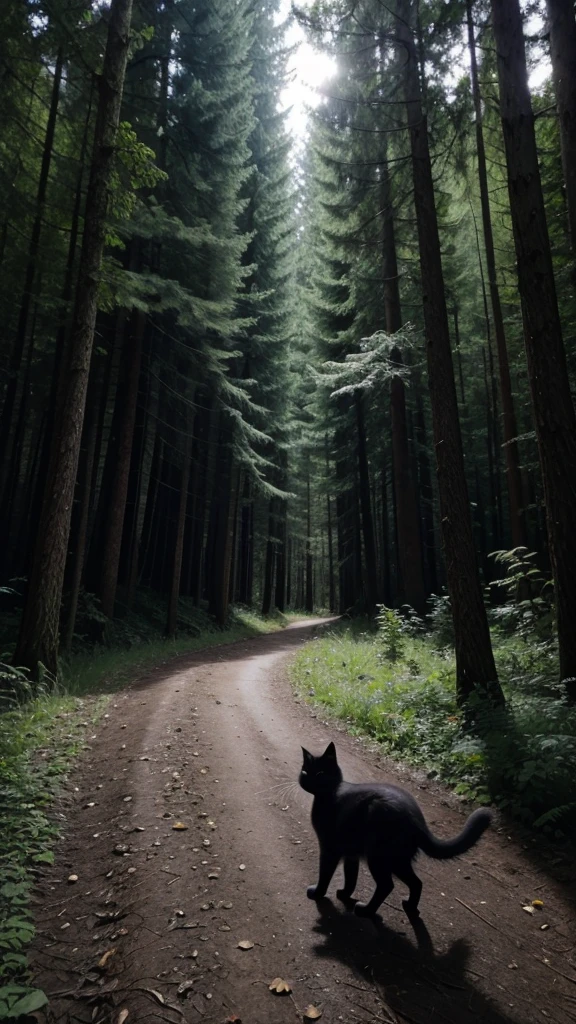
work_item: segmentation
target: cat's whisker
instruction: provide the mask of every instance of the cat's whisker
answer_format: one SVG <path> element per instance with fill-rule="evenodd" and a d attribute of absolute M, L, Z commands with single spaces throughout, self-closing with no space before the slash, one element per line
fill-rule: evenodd
<path fill-rule="evenodd" d="M 289 785 L 297 785 L 291 780 L 286 779 L 285 781 L 280 783 L 276 785 L 271 786 L 259 791 L 256 791 L 255 795 L 263 795 L 271 792 L 271 791 L 280 789 Z"/>

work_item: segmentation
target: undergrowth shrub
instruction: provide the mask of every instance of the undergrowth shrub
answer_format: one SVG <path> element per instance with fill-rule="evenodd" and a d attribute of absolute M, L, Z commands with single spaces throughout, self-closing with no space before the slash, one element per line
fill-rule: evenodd
<path fill-rule="evenodd" d="M 475 731 L 467 730 L 455 696 L 455 667 L 453 653 L 448 648 L 438 649 L 438 633 L 409 635 L 403 628 L 399 614 L 384 615 L 384 627 L 376 634 L 349 634 L 345 629 L 332 631 L 307 645 L 296 657 L 292 670 L 294 682 L 305 698 L 321 704 L 346 723 L 352 732 L 363 732 L 376 739 L 387 753 L 427 770 L 452 786 L 461 797 L 484 803 L 492 802 L 526 824 L 558 836 L 576 838 L 576 708 L 570 705 L 550 673 L 555 664 L 552 642 L 531 643 L 523 635 L 494 634 L 495 651 L 508 705 L 504 710 L 487 706 L 480 696 L 471 702 Z"/>

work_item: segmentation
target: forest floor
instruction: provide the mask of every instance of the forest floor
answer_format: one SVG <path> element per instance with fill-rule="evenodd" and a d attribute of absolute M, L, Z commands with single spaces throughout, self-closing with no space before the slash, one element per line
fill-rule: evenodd
<path fill-rule="evenodd" d="M 424 882 L 421 923 L 414 929 L 402 912 L 400 883 L 382 909 L 380 925 L 353 917 L 333 896 L 318 906 L 306 898 L 306 886 L 316 880 L 317 843 L 309 821 L 310 797 L 297 787 L 301 743 L 317 753 L 334 737 L 346 779 L 388 779 L 406 786 L 417 795 L 432 830 L 441 837 L 459 832 L 465 812 L 459 801 L 434 781 L 382 757 L 294 698 L 286 673 L 287 660 L 315 629 L 310 620 L 277 633 L 180 658 L 153 671 L 113 698 L 55 811 L 65 821 L 53 868 L 48 868 L 35 889 L 37 934 L 30 957 L 35 980 L 50 996 L 49 1008 L 35 1015 L 41 1022 L 139 1024 L 145 1021 L 280 1024 L 301 1020 L 307 1006 L 319 1008 L 324 1022 L 377 1022 L 401 1024 L 523 1024 L 576 1021 L 575 894 L 569 870 L 562 876 L 549 853 L 526 841 L 516 827 L 497 822 L 476 848 L 459 861 L 437 862 L 422 857 L 418 871 Z M 291 985 L 290 995 L 274 995 L 268 985 L 279 976 Z M 369 893 L 372 882 L 365 871 L 360 878 L 359 896 Z M 544 906 L 526 913 L 534 899 Z"/>

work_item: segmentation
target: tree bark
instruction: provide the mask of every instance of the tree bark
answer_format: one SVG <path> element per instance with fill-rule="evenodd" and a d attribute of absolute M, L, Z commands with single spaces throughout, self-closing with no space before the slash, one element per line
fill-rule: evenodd
<path fill-rule="evenodd" d="M 81 466 L 78 483 L 79 487 L 79 514 L 73 559 L 69 601 L 62 646 L 65 651 L 70 651 L 74 634 L 84 567 L 87 542 L 93 465 L 96 447 L 97 425 L 96 408 L 89 407 L 85 418 L 84 433 L 86 448 L 85 457 Z"/>
<path fill-rule="evenodd" d="M 272 497 L 269 502 L 268 531 L 265 560 L 262 605 L 262 616 L 266 616 L 270 613 L 272 601 L 273 582 L 275 557 L 275 505 L 274 500 Z"/>
<path fill-rule="evenodd" d="M 415 487 L 411 470 L 406 411 L 406 389 L 401 376 L 393 376 L 391 382 L 391 394 L 390 403 L 393 464 L 398 530 L 397 538 L 400 582 L 402 603 L 407 603 L 420 615 L 424 615 L 426 610 L 426 598 L 423 575 L 421 540 Z M 403 326 L 401 309 L 394 221 L 388 164 L 385 158 L 381 167 L 382 178 L 381 188 L 383 253 L 384 295 L 386 329 L 389 334 L 396 334 Z M 391 360 L 400 368 L 404 364 L 399 347 L 394 347 L 390 354 Z"/>
<path fill-rule="evenodd" d="M 559 122 L 562 161 L 566 191 L 566 199 L 572 248 L 576 250 L 576 20 L 573 0 L 547 0 L 548 25 L 553 79 Z"/>
<path fill-rule="evenodd" d="M 143 336 L 146 323 L 145 313 L 135 309 L 130 318 L 124 346 L 119 386 L 116 399 L 121 405 L 121 421 L 117 441 L 114 476 L 110 494 L 106 496 L 107 516 L 99 593 L 103 613 L 109 618 L 113 618 L 118 576 L 130 467 L 140 376 Z"/>
<path fill-rule="evenodd" d="M 305 610 L 308 612 L 313 612 L 314 606 L 313 565 L 313 557 L 311 543 L 311 499 L 310 476 L 310 472 L 308 469 L 307 480 L 307 525 L 306 548 L 305 592 Z"/>
<path fill-rule="evenodd" d="M 328 564 L 329 582 L 329 611 L 333 613 L 336 609 L 335 581 L 334 566 L 333 539 L 332 516 L 332 503 L 329 490 L 330 474 L 330 468 L 328 448 L 328 439 L 326 436 L 325 443 L 326 473 L 327 496 L 326 494 L 327 515 Z"/>
<path fill-rule="evenodd" d="M 411 148 L 415 207 L 418 233 L 429 382 L 448 588 L 451 602 L 455 636 L 457 698 L 463 704 L 478 688 L 490 695 L 494 701 L 503 702 L 503 696 L 498 680 L 480 582 L 474 544 L 470 504 L 466 480 L 450 341 L 426 116 L 422 103 L 414 37 L 410 28 L 412 3 L 408 0 L 398 0 L 397 33 L 405 54 L 404 75 L 405 95 Z"/>
<path fill-rule="evenodd" d="M 78 280 L 76 307 L 71 335 L 69 363 L 63 368 L 66 378 L 62 391 L 62 404 L 55 427 L 43 510 L 19 637 L 14 659 L 15 664 L 27 667 L 33 676 L 37 676 L 40 662 L 55 677 L 58 667 L 58 643 L 60 610 L 72 505 L 81 439 L 86 395 L 96 316 L 101 262 L 105 243 L 106 221 L 122 95 L 129 46 L 132 0 L 112 0 L 109 14 L 108 33 L 102 73 L 99 84 L 99 97 Z"/>
<path fill-rule="evenodd" d="M 284 613 L 286 606 L 286 557 L 287 525 L 286 518 L 287 514 L 286 501 L 279 501 L 279 508 L 277 522 L 276 568 L 275 577 L 275 593 L 274 602 L 275 606 L 279 612 Z"/>
<path fill-rule="evenodd" d="M 357 431 L 358 456 L 359 497 L 360 503 L 362 527 L 362 534 L 364 545 L 366 593 L 366 609 L 369 614 L 374 613 L 379 600 L 378 576 L 373 517 L 372 512 L 370 483 L 366 442 L 366 435 L 363 404 L 363 395 L 356 393 L 355 398 L 355 404 Z"/>
<path fill-rule="evenodd" d="M 561 679 L 566 680 L 571 697 L 576 698 L 576 553 L 576 421 L 570 390 L 540 176 L 532 110 L 528 82 L 521 13 L 518 0 L 492 0 L 493 29 L 497 48 L 501 114 L 508 172 L 508 183 L 529 376 L 545 498 L 551 566 L 554 579 Z"/>
<path fill-rule="evenodd" d="M 516 440 L 518 433 L 502 308 L 498 283 L 489 196 L 487 169 L 482 119 L 482 104 L 480 91 L 472 10 L 472 0 L 467 0 L 467 19 L 471 74 L 471 83 L 475 114 L 476 146 L 486 265 L 498 361 L 503 430 L 512 543 L 514 547 L 527 545 L 527 536 L 518 446 Z M 574 180 L 576 183 L 576 156 L 575 152 Z"/>
<path fill-rule="evenodd" d="M 18 389 L 19 373 L 26 342 L 29 316 L 35 294 L 35 283 L 38 267 L 38 254 L 53 150 L 62 75 L 64 64 L 64 53 L 60 47 L 56 60 L 50 105 L 47 122 L 32 231 L 28 251 L 27 263 L 15 339 L 8 368 L 8 381 L 0 421 L 0 466 L 4 468 L 9 445 L 14 407 Z"/>
<path fill-rule="evenodd" d="M 174 552 L 172 567 L 171 582 L 167 616 L 166 635 L 171 638 L 176 634 L 177 626 L 178 604 L 180 593 L 185 528 L 191 465 L 192 437 L 192 417 L 188 416 L 188 422 L 189 432 L 186 438 L 182 463 Z"/>

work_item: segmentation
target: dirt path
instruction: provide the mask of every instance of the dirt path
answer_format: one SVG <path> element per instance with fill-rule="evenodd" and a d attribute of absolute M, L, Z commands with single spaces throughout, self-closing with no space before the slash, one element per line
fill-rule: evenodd
<path fill-rule="evenodd" d="M 316 880 L 317 846 L 309 821 L 310 797 L 296 787 L 301 743 L 320 752 L 336 731 L 292 698 L 285 672 L 286 657 L 310 636 L 310 624 L 185 658 L 160 668 L 114 700 L 59 810 L 67 822 L 54 867 L 38 888 L 38 934 L 32 958 L 38 981 L 52 998 L 46 1020 L 60 1024 L 88 1021 L 135 1024 L 150 1021 L 219 1024 L 228 1018 L 248 1024 L 284 1024 L 302 1019 L 301 1012 L 310 1003 L 323 1010 L 322 1021 L 434 1024 L 576 1022 L 575 932 L 571 897 L 503 833 L 493 829 L 476 849 L 458 862 L 419 861 L 423 880 L 422 923 L 416 934 L 402 912 L 400 884 L 383 907 L 381 927 L 357 918 L 329 899 L 320 908 L 306 898 L 306 885 Z M 386 764 L 386 776 L 415 790 L 432 828 L 439 835 L 452 835 L 462 826 L 461 812 L 440 788 Z M 335 737 L 345 778 L 382 780 L 382 764 L 357 741 L 343 734 Z M 273 996 L 267 984 L 278 975 L 292 984 L 292 997 Z M 531 915 L 521 908 L 538 897 L 545 907 Z M 372 883 L 362 874 L 359 893 L 366 894 Z M 243 952 L 239 940 L 253 941 L 254 947 Z"/>

